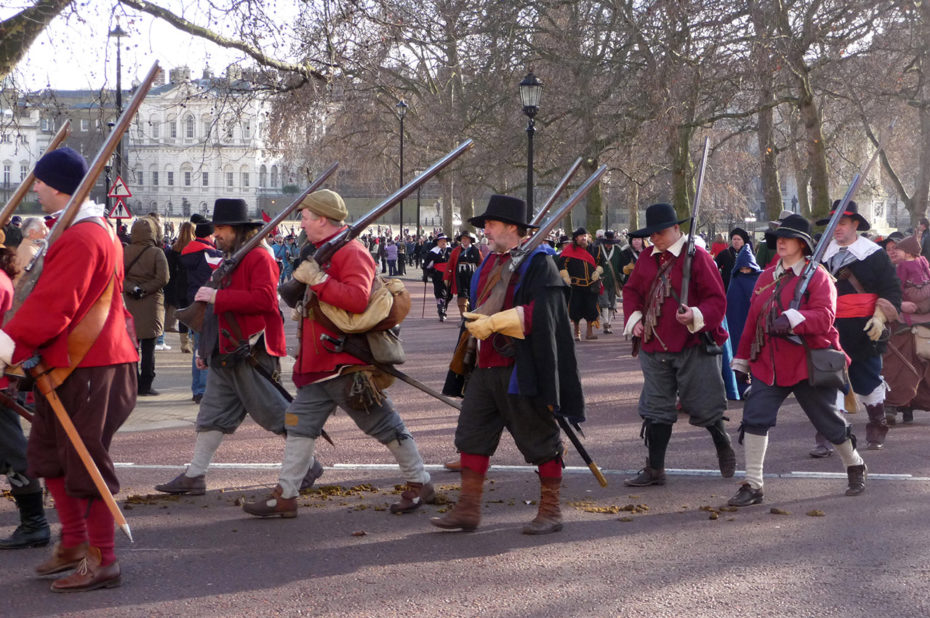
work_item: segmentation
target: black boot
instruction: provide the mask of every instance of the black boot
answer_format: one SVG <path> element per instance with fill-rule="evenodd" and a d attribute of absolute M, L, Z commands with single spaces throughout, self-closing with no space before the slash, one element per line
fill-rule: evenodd
<path fill-rule="evenodd" d="M 868 421 L 866 428 L 867 450 L 881 450 L 884 446 L 884 442 L 888 429 L 888 425 L 885 413 L 884 403 L 879 403 L 866 406 L 868 417 Z"/>
<path fill-rule="evenodd" d="M 707 427 L 712 437 L 717 452 L 719 468 L 723 478 L 730 478 L 734 475 L 736 468 L 736 458 L 734 450 L 732 448 L 730 439 L 725 429 L 724 421 L 720 419 L 713 425 Z"/>
<path fill-rule="evenodd" d="M 664 485 L 666 480 L 664 468 L 665 455 L 672 431 L 672 425 L 665 423 L 660 423 L 644 420 L 640 436 L 643 437 L 649 453 L 646 465 L 636 477 L 624 481 L 625 486 L 640 487 L 654 485 Z"/>
<path fill-rule="evenodd" d="M 17 549 L 33 547 L 42 547 L 48 545 L 50 538 L 50 530 L 45 516 L 43 502 L 43 496 L 41 492 L 13 495 L 20 513 L 20 525 L 16 528 L 11 536 L 5 539 L 0 539 L 0 549 Z"/>

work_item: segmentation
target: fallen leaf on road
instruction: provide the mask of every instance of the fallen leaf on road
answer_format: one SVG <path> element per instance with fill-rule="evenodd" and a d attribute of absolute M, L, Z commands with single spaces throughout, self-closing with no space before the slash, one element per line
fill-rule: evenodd
<path fill-rule="evenodd" d="M 790 512 L 784 510 L 776 507 L 772 507 L 769 512 L 772 514 L 779 515 L 790 515 Z"/>
<path fill-rule="evenodd" d="M 824 512 L 820 510 L 815 509 L 810 511 L 809 511 L 805 514 L 812 517 L 821 517 L 826 516 Z"/>
<path fill-rule="evenodd" d="M 357 537 L 366 536 L 368 532 L 362 531 L 356 531 L 351 533 L 352 536 Z"/>

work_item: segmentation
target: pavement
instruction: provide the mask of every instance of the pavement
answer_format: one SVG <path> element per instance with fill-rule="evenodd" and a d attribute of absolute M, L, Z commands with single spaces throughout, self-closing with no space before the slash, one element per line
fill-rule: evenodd
<path fill-rule="evenodd" d="M 569 444 L 562 494 L 564 531 L 534 538 L 519 532 L 535 514 L 539 483 L 507 435 L 502 440 L 485 485 L 481 525 L 475 533 L 442 532 L 426 521 L 446 511 L 458 493 L 458 475 L 442 471 L 441 463 L 454 457 L 456 410 L 401 382 L 388 391 L 419 446 L 439 494 L 439 503 L 399 517 L 386 511 L 403 479 L 386 448 L 362 434 L 344 413 L 336 412 L 325 426 L 336 446 L 319 442 L 317 453 L 326 470 L 315 491 L 303 496 L 297 520 L 257 520 L 242 513 L 240 502 L 263 496 L 274 484 L 284 442 L 248 420 L 222 444 L 207 475 L 208 493 L 201 497 L 169 497 L 151 489 L 182 471 L 192 452 L 196 411 L 189 388 L 190 355 L 181 353 L 177 333 L 167 334 L 171 351 L 156 352 L 156 397 L 140 398 L 134 413 L 114 439 L 111 451 L 123 486 L 118 497 L 136 541 L 117 537 L 117 551 L 123 571 L 123 587 L 74 595 L 48 593 L 49 579 L 34 578 L 31 568 L 46 557 L 48 548 L 0 552 L 0 569 L 6 576 L 0 616 L 258 616 L 388 616 L 417 614 L 427 616 L 823 616 L 929 615 L 927 511 L 930 506 L 930 413 L 917 411 L 915 424 L 893 427 L 883 451 L 863 451 L 870 473 L 867 491 L 859 497 L 844 497 L 845 475 L 839 458 L 810 459 L 814 429 L 792 398 L 782 408 L 769 442 L 764 504 L 737 511 L 724 506 L 741 479 L 720 479 L 710 435 L 679 417 L 668 452 L 668 485 L 631 490 L 621 480 L 641 468 L 645 455 L 636 408 L 642 376 L 629 344 L 616 334 L 575 344 L 588 406 L 584 443 L 608 480 L 602 488 Z M 414 303 L 402 331 L 408 358 L 402 369 L 432 387 L 440 389 L 458 330 L 457 309 L 446 323 L 439 323 L 429 289 L 413 276 L 406 280 Z M 0 531 L 11 530 L 18 520 L 12 502 L 0 501 Z M 735 441 L 742 404 L 730 401 L 728 426 Z M 864 415 L 849 416 L 857 433 L 864 434 Z M 737 446 L 738 466 L 743 467 L 742 447 Z"/>

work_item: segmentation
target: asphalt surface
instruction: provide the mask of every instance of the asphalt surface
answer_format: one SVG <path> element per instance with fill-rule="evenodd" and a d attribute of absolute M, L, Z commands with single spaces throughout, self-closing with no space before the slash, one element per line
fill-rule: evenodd
<path fill-rule="evenodd" d="M 565 530 L 542 538 L 521 535 L 521 527 L 535 515 L 539 481 L 505 435 L 486 482 L 481 526 L 474 533 L 444 532 L 430 526 L 427 519 L 442 513 L 457 496 L 458 475 L 441 471 L 441 463 L 455 456 L 453 442 L 457 411 L 400 382 L 389 392 L 418 443 L 440 495 L 440 503 L 403 516 L 387 512 L 402 480 L 386 448 L 362 434 L 342 412 L 334 415 L 326 426 L 336 446 L 318 442 L 318 455 L 326 470 L 315 492 L 303 497 L 298 519 L 257 520 L 243 514 L 239 502 L 264 495 L 275 482 L 284 442 L 248 420 L 222 444 L 207 475 L 208 493 L 201 497 L 168 497 L 151 489 L 181 472 L 192 452 L 196 407 L 189 399 L 189 356 L 179 352 L 178 334 L 170 333 L 171 351 L 157 352 L 156 398 L 143 398 L 111 447 L 123 487 L 118 497 L 136 541 L 117 537 L 117 552 L 123 572 L 123 587 L 72 595 L 49 593 L 50 579 L 33 577 L 32 568 L 46 557 L 49 548 L 0 552 L 5 584 L 0 599 L 0 616 L 299 616 L 740 616 L 924 616 L 930 614 L 930 549 L 925 520 L 930 508 L 930 461 L 925 444 L 930 433 L 930 413 L 917 412 L 915 424 L 891 429 L 885 450 L 862 452 L 871 472 L 866 493 L 858 497 L 845 497 L 846 476 L 839 458 L 810 459 L 814 430 L 792 398 L 779 412 L 779 425 L 770 434 L 764 504 L 737 511 L 721 508 L 738 487 L 741 474 L 721 480 L 709 434 L 679 418 L 668 450 L 668 485 L 632 490 L 621 481 L 642 466 L 645 454 L 636 407 L 642 375 L 628 343 L 617 333 L 576 344 L 587 402 L 586 446 L 609 479 L 602 489 L 569 444 L 562 495 Z M 402 331 L 408 358 L 403 370 L 434 388 L 440 389 L 458 330 L 456 318 L 440 324 L 430 297 L 423 314 L 423 283 L 407 280 L 415 303 Z M 7 534 L 18 521 L 14 503 L 0 499 L 0 533 Z M 741 416 L 741 403 L 730 402 L 728 427 L 734 439 Z M 858 434 L 864 434 L 864 414 L 849 416 Z M 737 447 L 739 469 L 743 468 L 742 447 Z M 55 535 L 58 521 L 49 509 Z"/>

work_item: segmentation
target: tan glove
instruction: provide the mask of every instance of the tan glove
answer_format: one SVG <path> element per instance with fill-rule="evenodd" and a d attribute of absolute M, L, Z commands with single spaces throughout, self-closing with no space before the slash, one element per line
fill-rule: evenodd
<path fill-rule="evenodd" d="M 524 339 L 523 318 L 523 307 L 516 307 L 488 316 L 476 313 L 467 312 L 462 315 L 467 321 L 465 325 L 469 332 L 478 339 L 485 340 L 492 334 L 496 332 L 501 334 L 520 339 Z"/>
<path fill-rule="evenodd" d="M 874 312 L 873 317 L 868 320 L 863 330 L 871 341 L 876 341 L 881 337 L 886 320 L 885 316 L 879 308 L 876 308 Z"/>
<path fill-rule="evenodd" d="M 560 276 L 567 285 L 571 285 L 571 278 L 566 268 L 559 271 Z"/>
<path fill-rule="evenodd" d="M 623 274 L 627 276 L 631 274 L 635 267 L 635 262 L 631 262 L 629 263 L 623 267 Z"/>
<path fill-rule="evenodd" d="M 601 266 L 597 266 L 595 270 L 592 274 L 591 279 L 593 281 L 598 281 L 601 277 L 604 271 L 603 267 Z"/>
<path fill-rule="evenodd" d="M 294 278 L 303 283 L 312 287 L 324 282 L 329 278 L 328 274 L 322 272 L 317 262 L 311 258 L 303 261 L 294 272 Z"/>

